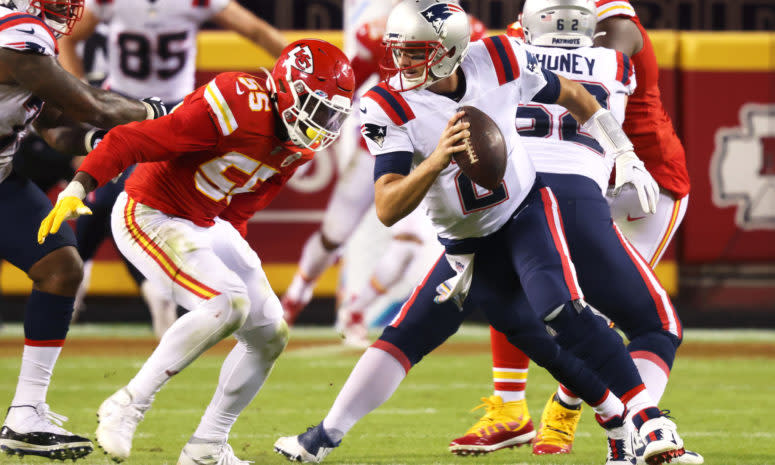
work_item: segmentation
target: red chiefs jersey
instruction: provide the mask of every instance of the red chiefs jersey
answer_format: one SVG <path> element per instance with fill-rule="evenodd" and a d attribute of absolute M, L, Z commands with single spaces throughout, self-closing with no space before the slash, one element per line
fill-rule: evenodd
<path fill-rule="evenodd" d="M 625 0 L 596 0 L 598 21 L 611 17 L 618 16 L 626 17 L 634 22 L 640 31 L 643 39 L 643 48 L 632 56 L 637 79 L 637 87 L 627 104 L 623 128 L 633 143 L 636 153 L 651 174 L 661 187 L 671 192 L 677 199 L 685 196 L 690 191 L 690 183 L 686 165 L 685 152 L 680 140 L 676 134 L 671 120 L 662 104 L 660 91 L 658 85 L 658 66 L 652 43 L 629 1 Z"/>
<path fill-rule="evenodd" d="M 114 128 L 86 159 L 79 169 L 93 176 L 102 185 L 133 164 L 139 164 L 126 183 L 125 191 L 135 200 L 170 215 L 187 219 L 200 226 L 211 226 L 216 215 L 228 220 L 245 235 L 247 221 L 254 213 L 267 205 L 298 167 L 312 158 L 314 153 L 281 141 L 275 134 L 276 125 L 280 124 L 261 78 L 244 73 L 232 72 L 220 74 L 210 82 L 187 96 L 182 104 L 171 114 L 158 119 L 132 123 Z"/>

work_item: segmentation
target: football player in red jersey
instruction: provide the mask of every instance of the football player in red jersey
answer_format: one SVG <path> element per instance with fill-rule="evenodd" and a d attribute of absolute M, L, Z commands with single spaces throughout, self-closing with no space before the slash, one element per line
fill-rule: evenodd
<path fill-rule="evenodd" d="M 254 76 L 242 72 L 223 73 L 185 98 L 173 113 L 154 122 L 129 124 L 112 130 L 88 156 L 40 228 L 39 241 L 58 229 L 64 219 L 78 216 L 85 194 L 104 184 L 128 166 L 139 163 L 113 209 L 112 228 L 119 250 L 149 279 L 161 284 L 171 297 L 190 312 L 176 321 L 165 334 L 154 352 L 132 380 L 102 403 L 98 412 L 97 441 L 115 460 L 129 457 L 133 433 L 160 387 L 212 345 L 234 333 L 239 341 L 224 363 L 215 396 L 177 462 L 181 465 L 200 464 L 203 457 L 212 457 L 214 463 L 242 464 L 226 441 L 235 419 L 257 393 L 287 341 L 288 333 L 280 304 L 262 270 L 260 259 L 244 239 L 248 218 L 268 204 L 295 171 L 338 137 L 341 124 L 350 111 L 354 85 L 352 69 L 347 57 L 335 46 L 317 39 L 295 41 L 284 50 L 273 69 Z"/>
<path fill-rule="evenodd" d="M 285 311 L 286 319 L 291 325 L 311 299 L 313 289 L 323 272 L 336 261 L 342 250 L 374 202 L 374 192 L 372 178 L 374 158 L 368 151 L 363 138 L 358 134 L 358 143 L 345 171 L 339 179 L 330 198 L 320 229 L 308 238 L 303 248 L 296 273 L 281 301 Z M 362 287 L 349 290 L 338 311 L 336 326 L 346 345 L 366 348 L 370 343 L 367 337 L 367 327 L 364 312 L 376 299 L 385 294 L 402 279 L 418 260 L 422 260 L 423 248 L 433 247 L 426 239 L 436 235 L 420 210 L 390 228 L 391 239 L 385 250 L 376 257 L 377 262 L 369 279 Z M 381 8 L 373 20 L 364 22 L 355 30 L 356 54 L 351 58 L 357 90 L 371 78 L 379 74 L 379 65 L 384 59 L 383 33 L 391 2 L 375 3 L 368 8 Z M 487 27 L 475 17 L 468 15 L 472 42 L 487 37 Z"/>
<path fill-rule="evenodd" d="M 683 147 L 662 104 L 658 83 L 658 67 L 653 45 L 630 3 L 625 0 L 597 0 L 598 32 L 605 32 L 596 38 L 595 45 L 616 49 L 632 58 L 638 81 L 637 87 L 628 100 L 623 128 L 632 141 L 636 152 L 661 188 L 656 213 L 649 215 L 643 214 L 634 190 L 624 190 L 616 196 L 608 195 L 612 217 L 627 238 L 652 268 L 657 264 L 683 218 L 688 201 L 689 181 Z M 491 343 L 493 358 L 494 395 L 484 399 L 487 412 L 472 429 L 480 430 L 484 426 L 497 426 L 516 420 L 521 412 L 513 407 L 514 393 L 520 391 L 523 399 L 529 360 L 523 353 L 509 343 L 503 335 L 491 328 Z M 533 452 L 537 454 L 561 454 L 570 453 L 580 416 L 582 401 L 562 385 L 546 404 L 536 438 L 533 442 Z M 661 356 L 645 348 L 631 347 L 631 354 L 651 397 L 659 403 L 666 386 L 675 351 L 669 350 Z M 704 460 L 700 454 L 687 450 L 684 454 L 673 459 L 673 463 L 701 464 Z M 524 40 L 521 22 L 517 21 L 508 27 L 506 34 Z M 673 347 L 669 344 L 658 344 L 663 347 Z"/>

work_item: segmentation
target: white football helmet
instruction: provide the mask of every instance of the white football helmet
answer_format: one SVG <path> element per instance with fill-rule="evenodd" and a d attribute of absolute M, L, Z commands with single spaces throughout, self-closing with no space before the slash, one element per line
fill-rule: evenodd
<path fill-rule="evenodd" d="M 82 17 L 84 8 L 84 0 L 5 0 L 0 2 L 2 5 L 31 15 L 40 17 L 56 34 L 63 35 L 69 35 L 75 23 Z"/>
<path fill-rule="evenodd" d="M 384 79 L 390 87 L 397 91 L 425 88 L 434 82 L 447 77 L 453 74 L 467 53 L 470 36 L 470 25 L 468 17 L 464 10 L 454 1 L 430 0 L 404 0 L 393 8 L 387 20 L 383 43 L 387 49 L 384 62 L 380 65 Z"/>
<path fill-rule="evenodd" d="M 573 48 L 592 46 L 597 21 L 596 4 L 595 0 L 526 0 L 520 17 L 523 28 L 526 43 L 539 46 L 547 46 Z"/>

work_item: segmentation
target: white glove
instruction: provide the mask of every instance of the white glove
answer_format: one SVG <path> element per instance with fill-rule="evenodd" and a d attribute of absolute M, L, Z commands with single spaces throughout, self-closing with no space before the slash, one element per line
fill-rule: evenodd
<path fill-rule="evenodd" d="M 628 151 L 618 156 L 615 160 L 616 172 L 613 196 L 618 195 L 622 188 L 626 184 L 632 184 L 636 190 L 642 209 L 645 213 L 652 214 L 656 212 L 656 206 L 659 195 L 659 186 L 650 174 L 646 169 L 642 161 L 632 151 Z"/>

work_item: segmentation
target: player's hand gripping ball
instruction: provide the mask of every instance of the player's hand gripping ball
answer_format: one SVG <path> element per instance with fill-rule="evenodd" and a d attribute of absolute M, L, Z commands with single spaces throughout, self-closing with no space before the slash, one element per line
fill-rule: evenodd
<path fill-rule="evenodd" d="M 472 106 L 464 106 L 456 110 L 466 112 L 461 121 L 470 123 L 469 131 L 472 135 L 464 140 L 467 148 L 463 151 L 454 153 L 453 158 L 461 170 L 476 184 L 489 190 L 494 190 L 498 188 L 504 176 L 507 162 L 507 151 L 504 137 L 496 123 L 485 113 Z"/>

